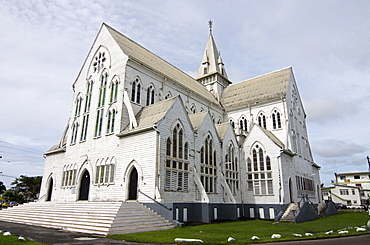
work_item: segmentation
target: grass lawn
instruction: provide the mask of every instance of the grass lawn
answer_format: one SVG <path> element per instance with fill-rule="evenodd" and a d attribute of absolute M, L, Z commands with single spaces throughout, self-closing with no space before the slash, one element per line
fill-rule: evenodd
<path fill-rule="evenodd" d="M 304 223 L 293 223 L 283 222 L 279 223 L 272 221 L 256 220 L 228 222 L 222 223 L 180 227 L 173 229 L 161 231 L 140 233 L 131 234 L 113 235 L 108 236 L 108 238 L 133 242 L 158 243 L 175 243 L 174 238 L 201 239 L 206 244 L 223 244 L 230 243 L 226 240 L 231 236 L 236 240 L 231 244 L 241 244 L 276 241 L 289 240 L 293 240 L 312 239 L 334 237 L 363 234 L 368 232 L 357 232 L 356 228 L 366 225 L 369 217 L 367 212 L 339 211 L 338 215 L 331 216 Z M 282 237 L 278 239 L 272 239 L 271 234 L 280 234 Z M 350 233 L 344 234 L 337 234 L 341 230 L 346 230 Z M 252 236 L 258 236 L 260 240 L 251 240 Z M 328 235 L 324 233 L 333 229 L 333 234 Z M 305 233 L 312 233 L 312 236 L 306 236 Z M 299 234 L 303 237 L 297 237 L 293 234 Z"/>
<path fill-rule="evenodd" d="M 31 241 L 26 238 L 26 241 L 18 240 L 19 237 L 17 236 L 12 236 L 14 235 L 8 236 L 3 236 L 3 233 L 0 233 L 0 244 L 13 245 L 17 245 L 21 244 L 28 245 L 32 244 L 33 245 L 40 245 L 44 243 L 42 243 Z"/>

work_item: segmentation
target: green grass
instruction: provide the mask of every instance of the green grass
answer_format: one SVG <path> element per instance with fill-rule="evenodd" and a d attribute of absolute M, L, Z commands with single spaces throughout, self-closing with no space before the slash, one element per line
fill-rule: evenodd
<path fill-rule="evenodd" d="M 1 234 L 0 232 L 0 244 L 13 245 L 20 245 L 18 244 L 27 245 L 31 244 L 34 245 L 40 245 L 44 243 L 35 242 L 30 240 L 26 238 L 26 241 L 18 240 L 18 236 L 12 236 L 14 235 L 8 236 L 3 236 L 2 232 Z"/>
<path fill-rule="evenodd" d="M 310 239 L 325 238 L 363 234 L 368 232 L 356 232 L 356 227 L 360 227 L 365 225 L 369 219 L 367 212 L 358 212 L 340 211 L 338 215 L 321 218 L 314 221 L 306 222 L 297 224 L 284 222 L 279 223 L 271 221 L 256 220 L 227 222 L 223 223 L 181 227 L 173 229 L 161 231 L 140 233 L 131 234 L 113 235 L 108 236 L 108 238 L 133 242 L 158 243 L 174 243 L 174 238 L 184 238 L 199 239 L 203 240 L 205 244 L 230 244 L 227 240 L 231 235 L 235 240 L 231 244 L 242 244 L 263 242 Z M 271 234 L 279 234 L 283 237 L 279 239 L 272 239 Z M 340 229 L 348 230 L 349 234 L 337 234 Z M 251 240 L 251 236 L 257 236 L 261 239 L 256 241 Z M 328 236 L 324 233 L 331 230 L 335 232 Z M 314 236 L 305 236 L 305 233 L 312 233 Z M 294 233 L 303 235 L 295 238 Z"/>

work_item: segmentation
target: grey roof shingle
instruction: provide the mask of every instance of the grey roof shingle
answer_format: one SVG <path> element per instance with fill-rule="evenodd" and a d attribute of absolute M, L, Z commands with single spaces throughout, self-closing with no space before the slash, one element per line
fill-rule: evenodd
<path fill-rule="evenodd" d="M 238 108 L 244 106 L 255 103 L 267 101 L 286 95 L 288 85 L 292 72 L 291 66 L 284 69 L 269 73 L 264 75 L 249 79 L 245 81 L 238 83 L 230 85 L 225 89 L 222 95 L 221 103 L 226 110 Z"/>
<path fill-rule="evenodd" d="M 161 101 L 151 105 L 144 107 L 136 116 L 137 123 L 138 125 L 135 129 L 131 129 L 128 127 L 121 132 L 120 134 L 125 134 L 126 132 L 133 131 L 139 131 L 139 130 L 154 126 L 157 123 L 164 117 L 167 112 L 172 106 L 176 100 L 180 98 L 178 95 L 167 100 Z"/>
<path fill-rule="evenodd" d="M 204 119 L 207 114 L 207 112 L 205 111 L 203 112 L 201 112 L 193 114 L 189 114 L 189 118 L 192 124 L 193 128 L 195 131 L 198 130 L 198 129 L 201 125 L 204 120 Z"/>
<path fill-rule="evenodd" d="M 215 125 L 218 135 L 221 141 L 223 141 L 224 138 L 228 128 L 229 128 L 230 124 L 229 122 L 225 122 L 227 123 L 217 124 Z"/>

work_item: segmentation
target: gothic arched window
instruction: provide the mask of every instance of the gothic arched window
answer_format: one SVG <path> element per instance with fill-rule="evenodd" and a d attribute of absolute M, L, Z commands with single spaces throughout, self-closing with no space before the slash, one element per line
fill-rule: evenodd
<path fill-rule="evenodd" d="M 135 103 L 140 104 L 140 100 L 141 86 L 140 80 L 137 77 L 132 83 L 131 100 L 131 101 Z"/>
<path fill-rule="evenodd" d="M 258 116 L 258 124 L 259 126 L 265 128 L 266 130 L 266 116 L 261 112 Z"/>
<path fill-rule="evenodd" d="M 260 145 L 256 144 L 252 150 L 252 163 L 249 157 L 247 160 L 247 189 L 250 191 L 254 191 L 254 195 L 274 195 L 273 190 L 272 169 L 271 164 L 270 157 L 266 155 L 264 151 Z M 253 163 L 253 169 L 251 168 Z"/>
<path fill-rule="evenodd" d="M 272 114 L 272 117 L 273 129 L 280 129 L 281 127 L 281 116 L 280 112 L 279 112 L 276 110 L 274 110 Z"/>
<path fill-rule="evenodd" d="M 189 162 L 188 161 L 188 144 L 185 140 L 184 130 L 178 122 L 173 129 L 171 135 L 166 142 L 166 163 L 165 186 L 165 191 L 188 191 Z"/>
<path fill-rule="evenodd" d="M 227 152 L 225 158 L 225 175 L 226 181 L 229 186 L 230 189 L 234 195 L 235 195 L 237 191 L 239 188 L 239 178 L 238 165 L 238 161 L 236 156 L 234 144 L 230 143 L 227 149 Z"/>
<path fill-rule="evenodd" d="M 213 145 L 213 141 L 210 135 L 208 134 L 205 139 L 201 148 L 200 154 L 201 162 L 200 161 L 201 166 L 200 175 L 202 184 L 204 188 L 207 193 L 216 193 L 217 191 L 217 175 L 216 152 Z"/>
<path fill-rule="evenodd" d="M 154 97 L 155 93 L 153 85 L 150 85 L 147 90 L 147 99 L 146 104 L 147 106 L 153 104 L 154 104 Z"/>
<path fill-rule="evenodd" d="M 245 130 L 243 131 L 247 131 L 248 127 L 247 129 L 247 120 L 243 115 L 240 119 L 239 124 L 240 129 Z"/>

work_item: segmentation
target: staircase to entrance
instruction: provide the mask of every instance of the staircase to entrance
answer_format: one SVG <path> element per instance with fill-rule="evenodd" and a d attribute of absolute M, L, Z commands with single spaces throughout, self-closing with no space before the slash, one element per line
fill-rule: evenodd
<path fill-rule="evenodd" d="M 294 218 L 298 211 L 299 211 L 299 207 L 297 203 L 290 203 L 289 205 L 280 219 L 280 221 L 293 222 L 294 222 Z"/>
<path fill-rule="evenodd" d="M 174 228 L 173 224 L 137 201 L 129 202 L 94 202 L 80 201 L 78 202 L 35 202 L 0 210 L 0 219 L 3 221 L 26 224 L 70 231 L 77 232 L 101 235 L 115 234 L 134 233 L 149 231 L 161 230 Z"/>

